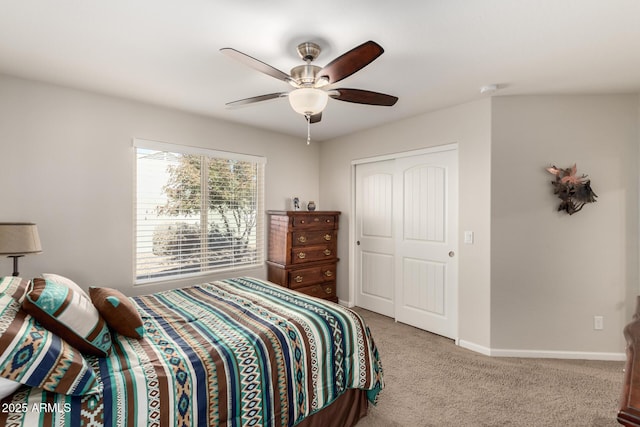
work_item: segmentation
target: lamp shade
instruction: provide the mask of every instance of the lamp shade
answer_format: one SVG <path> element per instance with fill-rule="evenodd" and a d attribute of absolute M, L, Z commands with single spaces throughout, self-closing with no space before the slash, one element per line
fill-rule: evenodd
<path fill-rule="evenodd" d="M 32 223 L 0 223 L 0 255 L 16 256 L 20 255 L 38 253 L 42 252 L 42 249 L 36 224 Z"/>
<path fill-rule="evenodd" d="M 288 97 L 291 107 L 298 113 L 304 115 L 314 115 L 323 111 L 327 104 L 328 100 L 328 93 L 322 90 L 313 88 L 298 88 L 289 93 Z"/>

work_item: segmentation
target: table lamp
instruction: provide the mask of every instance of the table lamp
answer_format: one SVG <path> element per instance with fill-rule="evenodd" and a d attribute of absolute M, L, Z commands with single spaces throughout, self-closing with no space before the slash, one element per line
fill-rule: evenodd
<path fill-rule="evenodd" d="M 0 255 L 6 255 L 10 258 L 13 258 L 13 276 L 18 276 L 18 258 L 27 254 L 42 253 L 41 245 L 36 224 L 32 223 L 4 223 L 0 222 Z"/>

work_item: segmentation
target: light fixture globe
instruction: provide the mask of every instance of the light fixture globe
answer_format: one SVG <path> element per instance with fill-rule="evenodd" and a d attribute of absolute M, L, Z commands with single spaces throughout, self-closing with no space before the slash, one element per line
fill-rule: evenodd
<path fill-rule="evenodd" d="M 314 115 L 323 111 L 327 104 L 328 100 L 328 93 L 322 90 L 313 88 L 298 88 L 289 93 L 288 97 L 291 107 L 298 113 L 304 115 Z"/>

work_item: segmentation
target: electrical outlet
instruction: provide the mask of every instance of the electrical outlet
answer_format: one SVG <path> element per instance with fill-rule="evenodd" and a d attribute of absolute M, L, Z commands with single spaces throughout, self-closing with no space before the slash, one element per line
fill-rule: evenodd
<path fill-rule="evenodd" d="M 594 330 L 603 330 L 604 328 L 604 320 L 603 316 L 594 316 Z"/>

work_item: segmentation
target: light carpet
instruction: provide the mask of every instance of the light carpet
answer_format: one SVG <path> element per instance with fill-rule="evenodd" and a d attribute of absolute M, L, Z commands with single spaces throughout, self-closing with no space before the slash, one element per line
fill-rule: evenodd
<path fill-rule="evenodd" d="M 386 387 L 379 396 L 377 407 L 370 406 L 368 415 L 358 423 L 357 427 L 427 426 L 474 426 L 581 427 L 590 426 L 599 427 L 620 426 L 616 421 L 618 401 L 622 388 L 624 362 L 488 357 L 457 346 L 451 340 L 396 322 L 392 319 L 360 308 L 356 308 L 368 324 L 380 352 Z"/>

